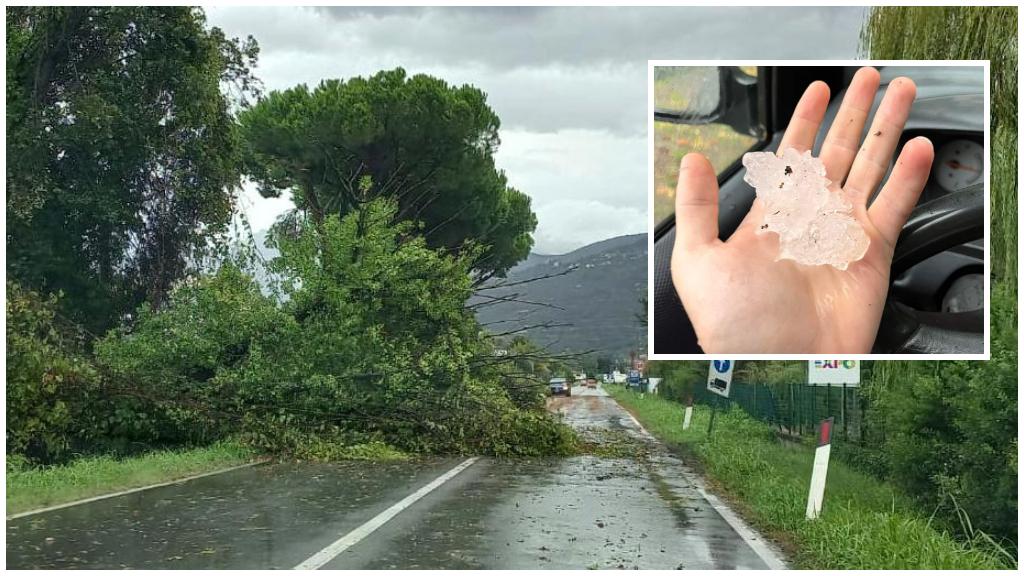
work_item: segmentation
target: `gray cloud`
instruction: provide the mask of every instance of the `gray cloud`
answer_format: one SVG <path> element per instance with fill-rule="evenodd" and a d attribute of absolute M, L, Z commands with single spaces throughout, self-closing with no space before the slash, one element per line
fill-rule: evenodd
<path fill-rule="evenodd" d="M 854 7 L 816 8 L 437 8 L 408 7 L 386 8 L 278 8 L 214 9 L 217 23 L 254 34 L 264 47 L 260 70 L 271 88 L 284 88 L 301 81 L 316 83 L 322 78 L 364 75 L 401 65 L 411 72 L 431 73 L 457 83 L 471 83 L 485 90 L 506 127 L 539 131 L 590 128 L 634 135 L 645 131 L 646 89 L 646 63 L 647 59 L 784 58 L 848 58 L 856 56 L 864 8 Z M 275 86 L 274 78 L 288 78 L 284 85 Z"/>
<path fill-rule="evenodd" d="M 396 40 L 405 50 L 426 59 L 439 59 L 447 64 L 470 63 L 505 69 L 520 67 L 544 67 L 559 64 L 575 67 L 597 64 L 635 63 L 649 59 L 744 58 L 847 58 L 855 55 L 864 9 L 859 7 L 810 8 L 806 7 L 761 7 L 739 8 L 688 7 L 658 8 L 630 7 L 585 7 L 531 8 L 514 7 L 476 8 L 455 7 L 358 9 L 333 7 L 319 9 L 342 23 L 359 23 L 359 33 L 371 47 L 394 51 Z"/>
<path fill-rule="evenodd" d="M 254 35 L 262 47 L 257 73 L 269 89 L 285 89 L 299 83 L 314 85 L 324 79 L 363 76 L 400 66 L 410 73 L 427 73 L 455 84 L 470 83 L 484 90 L 502 122 L 502 145 L 495 160 L 513 185 L 530 195 L 539 220 L 535 250 L 544 253 L 559 253 L 614 235 L 646 231 L 647 222 L 646 81 L 648 59 L 728 59 L 855 58 L 865 9 L 856 7 L 812 8 L 428 8 L 310 8 L 282 7 L 208 7 L 209 21 L 233 36 Z M 248 193 L 250 213 L 256 222 L 270 221 L 288 202 L 262 200 Z"/>
<path fill-rule="evenodd" d="M 380 19 L 397 16 L 420 16 L 433 12 L 442 12 L 448 15 L 458 14 L 491 18 L 498 16 L 509 18 L 523 17 L 532 18 L 548 8 L 541 7 L 513 6 L 479 7 L 473 6 L 435 7 L 400 6 L 392 7 L 328 6 L 315 8 L 319 11 L 339 20 L 346 20 L 367 17 Z"/>

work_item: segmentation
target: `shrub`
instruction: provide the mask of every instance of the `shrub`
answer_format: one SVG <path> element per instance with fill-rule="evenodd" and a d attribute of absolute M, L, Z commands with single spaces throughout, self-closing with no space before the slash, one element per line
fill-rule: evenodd
<path fill-rule="evenodd" d="M 1017 479 L 1016 458 L 1017 408 L 1017 373 L 1016 308 L 1008 288 L 997 286 L 992 295 L 993 329 L 990 360 L 986 362 L 953 361 L 933 364 L 926 371 L 920 370 L 906 374 L 897 382 L 877 381 L 871 383 L 873 424 L 886 431 L 883 448 L 885 474 L 909 493 L 917 495 L 931 506 L 941 506 L 942 515 L 952 526 L 959 528 L 959 516 L 951 502 L 956 500 L 978 529 L 1016 541 L 1017 530 Z"/>
<path fill-rule="evenodd" d="M 460 257 L 429 248 L 410 223 L 396 223 L 394 202 L 374 201 L 341 219 L 334 215 L 319 223 L 299 222 L 290 235 L 279 229 L 275 239 L 282 254 L 272 265 L 283 278 L 287 302 L 281 305 L 262 295 L 253 280 L 232 264 L 176 288 L 167 307 L 157 312 L 143 306 L 133 324 L 106 337 L 96 348 L 98 361 L 120 393 L 111 415 L 111 435 L 137 438 L 147 442 L 204 443 L 236 433 L 262 449 L 313 458 L 369 457 L 385 445 L 402 452 L 472 452 L 496 454 L 566 453 L 572 447 L 572 433 L 541 410 L 543 398 L 516 398 L 522 407 L 532 403 L 536 410 L 519 409 L 493 371 L 475 369 L 476 360 L 493 352 L 465 303 L 471 291 L 470 266 L 473 250 Z"/>
<path fill-rule="evenodd" d="M 44 461 L 60 457 L 67 449 L 75 436 L 86 434 L 78 417 L 96 383 L 96 374 L 92 367 L 77 351 L 78 346 L 73 331 L 60 328 L 56 310 L 58 296 L 44 297 L 35 292 L 24 290 L 18 284 L 8 281 L 7 286 L 6 319 L 6 413 L 7 453 Z"/>
<path fill-rule="evenodd" d="M 109 415 L 106 421 L 108 435 L 158 443 L 206 443 L 223 437 L 237 427 L 235 416 L 247 392 L 250 397 L 262 394 L 239 389 L 244 380 L 237 375 L 255 372 L 267 376 L 266 365 L 287 366 L 294 322 L 261 293 L 253 280 L 234 266 L 225 265 L 214 274 L 181 284 L 172 292 L 168 306 L 158 312 L 143 304 L 134 323 L 110 333 L 95 346 L 97 363 L 106 371 L 111 398 Z"/>

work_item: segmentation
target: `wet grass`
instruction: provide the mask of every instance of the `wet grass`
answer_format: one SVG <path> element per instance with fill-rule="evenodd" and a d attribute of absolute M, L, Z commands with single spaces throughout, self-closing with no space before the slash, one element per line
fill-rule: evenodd
<path fill-rule="evenodd" d="M 82 458 L 66 465 L 37 468 L 8 469 L 6 479 L 7 514 L 11 514 L 143 486 L 170 481 L 241 464 L 252 460 L 256 455 L 253 450 L 236 443 L 222 442 L 207 447 L 183 450 L 159 451 L 121 459 L 106 456 Z"/>
<path fill-rule="evenodd" d="M 606 390 L 638 419 L 649 432 L 673 448 L 696 460 L 714 486 L 719 487 L 760 530 L 785 544 L 796 567 L 808 569 L 1005 569 L 1015 567 L 1015 559 L 994 545 L 981 533 L 969 542 L 959 541 L 930 522 L 927 514 L 915 508 L 912 500 L 898 493 L 894 488 L 837 460 L 830 461 L 824 511 L 818 521 L 805 520 L 807 492 L 813 457 L 813 446 L 780 440 L 769 426 L 752 419 L 738 409 L 717 413 L 713 436 L 707 437 L 710 407 L 696 406 L 690 429 L 682 430 L 683 406 L 651 394 L 641 395 L 618 386 L 606 386 Z"/>

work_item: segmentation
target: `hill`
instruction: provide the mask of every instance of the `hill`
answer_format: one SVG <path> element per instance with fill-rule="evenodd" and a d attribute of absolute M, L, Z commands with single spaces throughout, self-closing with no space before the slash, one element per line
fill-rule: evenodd
<path fill-rule="evenodd" d="M 623 355 L 646 341 L 646 329 L 639 324 L 636 315 L 643 312 L 640 300 L 647 290 L 647 234 L 635 234 L 607 239 L 561 255 L 532 254 L 509 272 L 508 277 L 495 283 L 506 287 L 483 290 L 480 294 L 493 298 L 515 298 L 516 302 L 485 303 L 486 298 L 474 298 L 473 304 L 479 306 L 477 318 L 492 333 L 502 333 L 530 326 L 555 325 L 547 328 L 534 328 L 522 332 L 532 340 L 557 352 L 593 350 L 604 354 Z"/>

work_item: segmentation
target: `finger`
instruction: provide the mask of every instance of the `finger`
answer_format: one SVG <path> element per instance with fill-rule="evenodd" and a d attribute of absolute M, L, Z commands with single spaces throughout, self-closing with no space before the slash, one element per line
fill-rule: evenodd
<path fill-rule="evenodd" d="M 839 110 L 824 141 L 820 156 L 825 167 L 827 176 L 831 181 L 841 184 L 848 174 L 859 148 L 864 127 L 879 86 L 880 76 L 876 69 L 869 67 L 863 67 L 855 74 L 845 94 Z"/>
<path fill-rule="evenodd" d="M 881 182 L 889 166 L 916 94 L 915 84 L 909 78 L 899 77 L 890 83 L 875 115 L 864 143 L 857 154 L 844 187 L 851 200 L 864 205 Z"/>
<path fill-rule="evenodd" d="M 886 184 L 868 211 L 869 219 L 890 247 L 894 247 L 899 235 L 911 212 L 916 204 L 929 176 L 934 156 L 933 146 L 930 140 L 924 137 L 917 137 L 906 143 Z"/>
<path fill-rule="evenodd" d="M 800 152 L 811 149 L 827 107 L 830 95 L 828 85 L 820 81 L 814 81 L 805 91 L 797 105 L 780 144 L 779 149 L 780 153 L 788 148 L 793 148 Z"/>
<path fill-rule="evenodd" d="M 718 236 L 718 188 L 716 175 L 710 163 L 703 155 L 696 153 L 689 153 L 681 160 L 676 196 L 676 246 L 686 250 L 716 241 Z"/>

